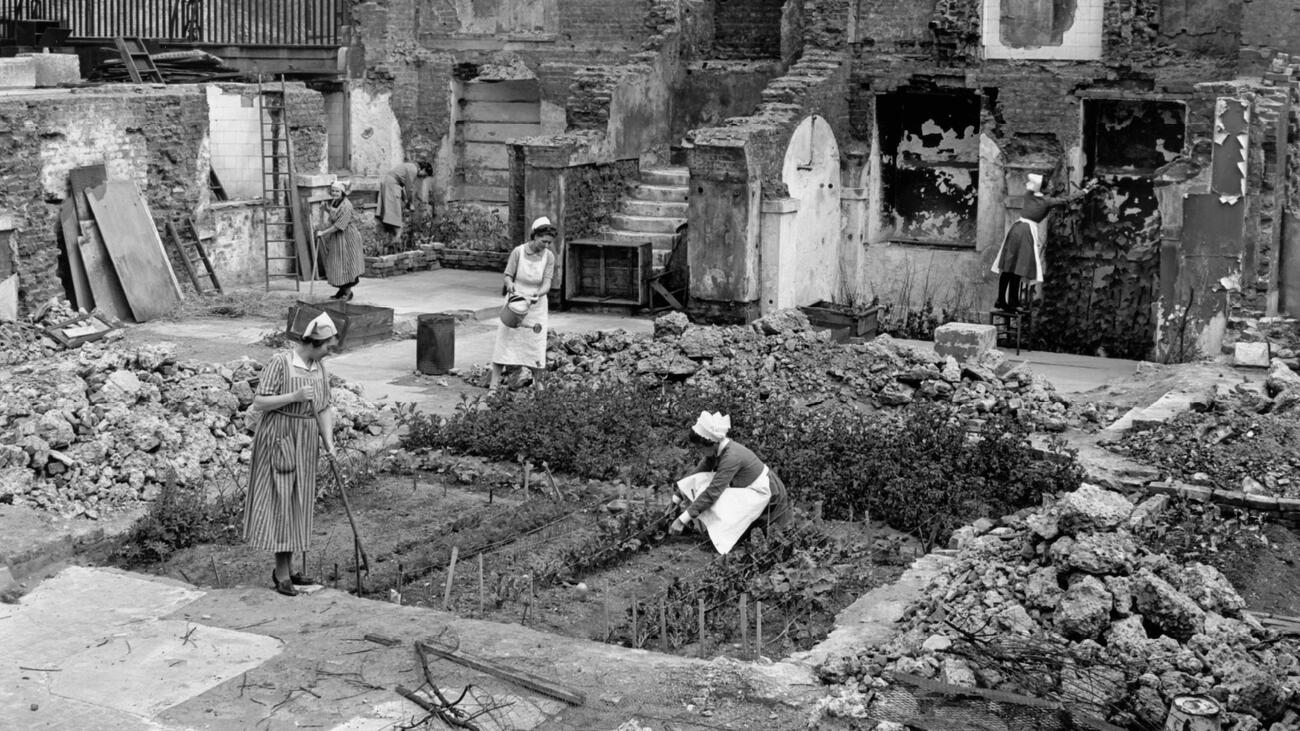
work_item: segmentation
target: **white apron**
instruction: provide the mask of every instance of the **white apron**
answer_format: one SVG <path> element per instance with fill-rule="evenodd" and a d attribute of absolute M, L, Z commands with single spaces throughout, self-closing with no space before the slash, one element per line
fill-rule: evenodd
<path fill-rule="evenodd" d="M 526 296 L 540 295 L 539 300 L 531 306 L 520 324 L 515 328 L 507 328 L 503 323 L 499 325 L 491 362 L 505 365 L 544 369 L 546 365 L 546 349 L 549 314 L 546 293 L 539 290 L 545 275 L 547 256 L 542 256 L 540 260 L 534 261 L 521 252 L 514 279 L 516 292 Z"/>
<path fill-rule="evenodd" d="M 1019 217 L 1016 222 L 1024 222 L 1028 224 L 1033 242 L 1036 275 L 1032 282 L 1042 282 L 1044 277 L 1042 233 L 1039 228 L 1040 224 L 1024 217 Z M 1000 264 L 1007 238 L 1004 234 L 1004 239 L 996 254 L 991 267 L 993 273 L 1001 274 Z"/>
<path fill-rule="evenodd" d="M 760 475 L 753 483 L 743 488 L 730 487 L 724 490 L 712 506 L 697 517 L 707 530 L 710 539 L 717 551 L 724 555 L 728 553 L 750 525 L 759 517 L 771 499 L 769 471 L 765 465 Z M 678 490 L 687 497 L 687 504 L 697 498 L 711 483 L 714 472 L 704 472 L 688 476 L 677 482 Z"/>

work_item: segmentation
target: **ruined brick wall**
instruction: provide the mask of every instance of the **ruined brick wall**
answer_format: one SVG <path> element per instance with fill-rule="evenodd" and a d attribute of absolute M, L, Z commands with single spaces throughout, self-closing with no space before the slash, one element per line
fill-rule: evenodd
<path fill-rule="evenodd" d="M 930 27 L 939 0 L 880 0 L 876 2 L 859 3 L 857 21 L 858 37 L 853 40 L 862 44 L 864 48 L 887 51 L 919 48 L 921 44 L 930 42 L 933 38 Z"/>
<path fill-rule="evenodd" d="M 87 165 L 105 163 L 111 179 L 133 179 L 146 196 L 155 219 L 190 215 L 198 204 L 207 170 L 203 144 L 208 130 L 207 102 L 201 86 L 139 92 L 131 88 L 80 90 L 74 95 L 9 96 L 0 105 L 0 155 L 6 160 L 4 176 L 0 176 L 0 211 L 13 216 L 17 229 L 17 269 L 20 279 L 20 307 L 26 311 L 51 296 L 65 296 L 60 277 L 59 208 L 68 191 L 68 170 Z"/>
<path fill-rule="evenodd" d="M 628 47 L 633 49 L 638 48 L 646 36 L 646 19 L 652 0 L 620 0 L 614 3 L 607 0 L 558 0 L 559 30 L 566 42 L 589 46 L 614 44 Z"/>
<path fill-rule="evenodd" d="M 328 134 L 324 96 L 319 92 L 294 84 L 288 88 L 287 100 L 289 125 L 297 173 L 324 173 L 328 171 L 328 153 L 327 146 Z"/>
<path fill-rule="evenodd" d="M 781 23 L 784 0 L 715 0 L 714 15 L 714 40 L 711 57 L 719 59 L 762 59 L 778 57 L 781 46 Z"/>
<path fill-rule="evenodd" d="M 1242 23 L 1240 43 L 1247 48 L 1278 51 L 1293 54 L 1300 53 L 1300 0 L 1251 0 L 1242 6 Z"/>

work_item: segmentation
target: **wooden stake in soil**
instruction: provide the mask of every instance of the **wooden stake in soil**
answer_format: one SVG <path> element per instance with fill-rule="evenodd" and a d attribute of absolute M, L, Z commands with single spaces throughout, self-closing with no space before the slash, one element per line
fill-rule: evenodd
<path fill-rule="evenodd" d="M 361 549 L 359 541 L 354 538 L 354 560 L 355 576 L 356 596 L 361 597 L 363 592 L 361 565 Z"/>
<path fill-rule="evenodd" d="M 214 575 L 214 587 L 220 588 L 222 583 L 215 558 L 215 553 L 210 553 L 210 559 L 212 568 Z"/>
<path fill-rule="evenodd" d="M 741 657 L 747 656 L 749 647 L 748 634 L 749 629 L 748 622 L 748 593 L 742 593 L 739 599 L 739 621 L 741 636 Z"/>
<path fill-rule="evenodd" d="M 608 643 L 611 636 L 611 624 L 612 622 L 610 604 L 608 594 L 603 595 L 603 604 L 605 628 L 603 639 L 604 642 Z"/>
<path fill-rule="evenodd" d="M 403 603 L 403 598 L 404 568 L 402 563 L 398 563 L 397 595 L 397 604 L 400 605 Z"/>
<path fill-rule="evenodd" d="M 761 600 L 756 601 L 755 611 L 756 615 L 756 636 L 755 640 L 756 644 L 755 653 L 756 657 L 762 655 L 763 647 L 763 628 L 762 624 L 763 604 Z"/>
<path fill-rule="evenodd" d="M 337 562 L 334 563 L 333 584 L 333 588 L 338 589 L 339 573 L 339 566 Z"/>
<path fill-rule="evenodd" d="M 667 652 L 669 649 L 669 643 L 667 627 L 666 608 L 666 597 L 661 597 L 660 612 L 660 646 L 662 651 Z"/>
<path fill-rule="evenodd" d="M 699 646 L 699 656 L 702 658 L 706 656 L 705 642 L 706 638 L 705 604 L 704 599 L 701 595 L 698 599 L 698 624 Z"/>
<path fill-rule="evenodd" d="M 453 584 L 455 571 L 458 555 L 458 547 L 454 546 L 451 555 L 447 571 L 447 575 L 442 607 L 444 610 L 448 610 Z"/>
<path fill-rule="evenodd" d="M 632 623 L 632 647 L 636 648 L 640 648 L 638 630 L 638 606 L 639 602 L 634 596 L 632 603 L 632 613 L 631 617 Z"/>
<path fill-rule="evenodd" d="M 479 553 L 478 558 L 478 608 L 480 616 L 484 616 L 485 611 L 484 586 L 484 558 L 482 553 Z"/>

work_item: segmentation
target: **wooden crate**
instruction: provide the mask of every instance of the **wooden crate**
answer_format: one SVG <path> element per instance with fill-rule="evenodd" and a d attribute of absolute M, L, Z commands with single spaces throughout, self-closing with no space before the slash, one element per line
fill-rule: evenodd
<path fill-rule="evenodd" d="M 627 243 L 608 241 L 579 240 L 566 243 L 565 267 L 565 299 L 570 302 L 585 302 L 616 305 L 649 306 L 649 287 L 648 280 L 652 267 L 652 246 L 649 242 Z"/>
<path fill-rule="evenodd" d="M 338 349 L 355 348 L 391 338 L 394 312 L 392 308 L 337 302 L 327 302 L 316 304 L 299 301 L 289 309 L 287 324 L 288 335 L 297 338 L 308 323 L 323 311 L 327 312 L 338 328 Z"/>

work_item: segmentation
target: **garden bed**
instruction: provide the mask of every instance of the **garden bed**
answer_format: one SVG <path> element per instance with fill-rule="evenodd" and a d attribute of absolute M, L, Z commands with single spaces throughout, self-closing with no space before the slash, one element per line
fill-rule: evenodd
<path fill-rule="evenodd" d="M 457 484 L 454 475 L 386 475 L 350 495 L 371 566 L 363 594 L 369 598 L 448 610 L 463 616 L 519 624 L 562 635 L 683 654 L 752 656 L 757 650 L 757 609 L 762 602 L 763 656 L 778 657 L 816 644 L 833 626 L 835 615 L 871 588 L 894 580 L 914 554 L 914 543 L 887 528 L 856 523 L 825 523 L 784 544 L 756 542 L 720 558 L 701 535 L 666 536 L 663 506 L 616 497 L 621 488 L 560 480 L 563 501 L 480 475 L 472 485 Z M 241 544 L 208 543 L 176 552 L 165 562 L 146 569 L 202 585 L 266 587 L 271 557 Z M 340 506 L 331 502 L 319 508 L 307 572 L 344 591 L 355 587 L 351 531 Z M 741 647 L 740 601 L 745 596 L 747 646 Z M 706 603 L 704 644 L 699 643 L 699 600 Z M 450 592 L 446 583 L 452 547 L 458 553 Z M 668 634 L 661 633 L 661 615 Z"/>

